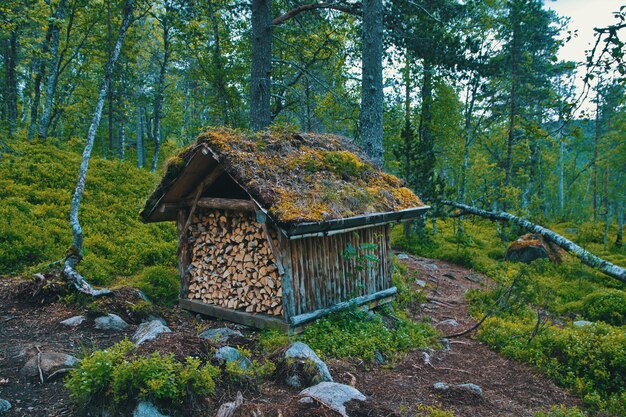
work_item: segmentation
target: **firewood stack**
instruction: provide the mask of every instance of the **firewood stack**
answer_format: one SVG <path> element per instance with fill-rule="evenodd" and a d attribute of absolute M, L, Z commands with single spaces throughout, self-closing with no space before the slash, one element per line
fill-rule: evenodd
<path fill-rule="evenodd" d="M 188 298 L 231 309 L 242 310 L 249 313 L 261 313 L 273 315 L 282 315 L 282 293 L 280 277 L 272 250 L 262 226 L 254 219 L 252 214 L 225 210 L 208 210 L 193 216 L 190 228 L 192 253 Z M 272 229 L 271 233 L 275 249 L 278 245 L 277 238 Z"/>

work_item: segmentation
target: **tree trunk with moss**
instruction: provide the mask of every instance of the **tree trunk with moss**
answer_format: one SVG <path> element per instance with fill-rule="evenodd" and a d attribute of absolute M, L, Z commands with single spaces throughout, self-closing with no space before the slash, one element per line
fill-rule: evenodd
<path fill-rule="evenodd" d="M 468 214 L 477 215 L 492 220 L 510 222 L 530 232 L 540 235 L 549 241 L 554 243 L 579 259 L 586 265 L 598 269 L 605 274 L 626 283 L 626 268 L 620 267 L 600 258 L 562 236 L 548 229 L 522 218 L 518 217 L 506 212 L 499 212 L 483 210 L 476 207 L 451 201 L 444 200 L 440 203 L 460 209 L 462 214 Z"/>
<path fill-rule="evenodd" d="M 104 79 L 100 87 L 97 102 L 88 132 L 86 144 L 83 153 L 77 182 L 70 206 L 70 224 L 73 235 L 73 243 L 66 256 L 62 275 L 79 291 L 92 296 L 98 296 L 111 293 L 108 289 L 95 290 L 75 268 L 82 258 L 83 238 L 83 233 L 79 218 L 79 210 L 84 192 L 87 172 L 95 140 L 97 130 L 100 122 L 105 101 L 115 65 L 120 53 L 126 33 L 132 21 L 132 17 L 135 6 L 135 0 L 127 0 L 124 9 L 123 17 L 114 48 L 106 66 Z"/>

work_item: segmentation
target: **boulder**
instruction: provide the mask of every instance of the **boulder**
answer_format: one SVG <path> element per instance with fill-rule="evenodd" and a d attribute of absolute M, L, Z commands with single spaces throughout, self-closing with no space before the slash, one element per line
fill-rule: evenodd
<path fill-rule="evenodd" d="M 207 339 L 220 344 L 227 343 L 230 338 L 237 337 L 243 337 L 242 333 L 236 330 L 231 329 L 227 327 L 223 327 L 221 328 L 214 328 L 205 330 L 198 335 L 200 338 Z"/>
<path fill-rule="evenodd" d="M 146 401 L 142 401 L 138 403 L 138 404 L 133 413 L 133 417 L 167 417 L 167 416 L 159 412 L 155 405 L 150 402 Z"/>
<path fill-rule="evenodd" d="M 12 406 L 10 402 L 4 399 L 0 399 L 0 415 L 4 414 L 12 408 Z"/>
<path fill-rule="evenodd" d="M 104 316 L 97 317 L 94 321 L 95 323 L 95 328 L 100 330 L 115 331 L 119 331 L 127 329 L 129 326 L 122 318 L 117 315 L 111 313 Z"/>
<path fill-rule="evenodd" d="M 77 365 L 79 361 L 76 357 L 64 353 L 56 352 L 43 352 L 43 353 L 36 355 L 26 362 L 20 372 L 23 377 L 30 378 L 39 378 L 39 367 L 41 369 L 44 379 L 46 379 L 56 372 L 61 373 L 70 369 Z"/>
<path fill-rule="evenodd" d="M 284 352 L 281 366 L 284 370 L 285 378 L 287 385 L 294 387 L 300 387 L 323 382 L 332 382 L 333 380 L 327 366 L 316 354 L 309 346 L 301 342 L 295 342 Z"/>
<path fill-rule="evenodd" d="M 445 326 L 456 327 L 460 324 L 454 319 L 447 319 L 439 322 L 438 322 L 437 326 Z"/>
<path fill-rule="evenodd" d="M 583 320 L 579 320 L 574 322 L 573 321 L 573 326 L 578 328 L 582 328 L 586 327 L 594 325 L 592 324 L 594 323 L 589 321 Z"/>
<path fill-rule="evenodd" d="M 77 315 L 79 316 L 74 316 L 60 322 L 62 324 L 69 327 L 77 327 L 81 324 L 86 320 L 86 317 L 81 315 Z"/>
<path fill-rule="evenodd" d="M 304 398 L 309 397 L 319 402 L 343 416 L 347 417 L 345 403 L 354 400 L 365 401 L 367 397 L 355 388 L 350 386 L 333 382 L 322 382 L 314 386 L 305 389 L 298 394 Z"/>
<path fill-rule="evenodd" d="M 162 323 L 160 320 L 156 319 L 148 322 L 141 323 L 138 327 L 136 331 L 133 335 L 131 339 L 135 345 L 140 345 L 145 342 L 151 340 L 155 339 L 162 333 L 170 333 L 171 329 Z"/>
<path fill-rule="evenodd" d="M 505 260 L 529 263 L 537 259 L 548 259 L 555 263 L 560 263 L 562 259 L 562 252 L 559 247 L 545 240 L 541 235 L 531 234 L 527 234 L 520 237 L 509 245 L 505 254 Z"/>
<path fill-rule="evenodd" d="M 459 398 L 465 397 L 466 398 L 478 398 L 483 396 L 483 391 L 481 387 L 477 385 L 472 383 L 468 383 L 453 385 L 443 382 L 438 382 L 433 385 L 433 389 L 445 395 L 450 398 L 458 397 Z"/>
<path fill-rule="evenodd" d="M 237 349 L 229 346 L 225 346 L 217 350 L 215 354 L 215 358 L 223 362 L 229 363 L 234 362 L 238 362 L 239 367 L 243 370 L 249 369 L 252 365 L 250 359 L 244 355 Z"/>

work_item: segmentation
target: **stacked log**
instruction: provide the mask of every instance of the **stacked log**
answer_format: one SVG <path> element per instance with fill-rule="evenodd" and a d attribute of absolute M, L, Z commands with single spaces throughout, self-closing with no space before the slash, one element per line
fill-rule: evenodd
<path fill-rule="evenodd" d="M 192 246 L 192 254 L 189 284 L 187 298 L 196 300 L 226 308 L 244 311 L 250 313 L 261 313 L 273 315 L 282 315 L 282 293 L 280 276 L 272 249 L 278 247 L 277 235 L 269 228 L 272 241 L 271 245 L 261 224 L 257 222 L 251 213 L 239 212 L 228 210 L 208 210 L 194 215 L 190 228 L 190 239 Z"/>

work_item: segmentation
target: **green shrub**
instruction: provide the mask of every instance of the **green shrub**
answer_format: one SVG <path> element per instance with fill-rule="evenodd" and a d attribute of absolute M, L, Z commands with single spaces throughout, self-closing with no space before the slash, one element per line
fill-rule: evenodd
<path fill-rule="evenodd" d="M 453 412 L 444 410 L 440 408 L 432 406 L 428 406 L 420 404 L 417 408 L 417 413 L 414 417 L 455 417 L 455 414 Z"/>
<path fill-rule="evenodd" d="M 618 326 L 626 324 L 626 294 L 623 290 L 609 289 L 605 289 L 590 294 L 583 299 L 582 304 L 582 314 L 588 319 L 594 321 L 601 321 Z"/>
<path fill-rule="evenodd" d="M 393 329 L 387 326 L 380 315 L 372 315 L 354 308 L 332 314 L 320 319 L 305 329 L 300 338 L 312 348 L 328 356 L 340 358 L 358 358 L 370 362 L 374 360 L 376 351 L 389 356 L 414 348 L 428 346 L 433 342 L 436 332 L 429 325 L 415 322 L 402 318 L 393 319 Z"/>
<path fill-rule="evenodd" d="M 157 304 L 168 305 L 173 305 L 177 302 L 179 294 L 180 280 L 179 273 L 177 269 L 160 266 L 152 266 L 144 269 L 133 281 L 133 285 L 143 291 L 150 300 Z"/>
<path fill-rule="evenodd" d="M 249 366 L 244 368 L 240 366 L 240 362 L 238 361 L 227 362 L 225 366 L 225 378 L 231 382 L 253 388 L 258 388 L 258 387 L 264 378 L 274 373 L 276 367 L 274 363 L 268 360 L 267 360 L 262 363 L 256 360 L 251 360 Z M 241 355 L 249 360 L 250 358 L 250 352 L 242 348 L 237 348 Z"/>
<path fill-rule="evenodd" d="M 105 350 L 96 351 L 82 359 L 78 367 L 72 370 L 66 384 L 72 399 L 83 406 L 95 400 L 108 404 L 112 403 L 118 405 L 129 400 L 148 398 L 180 405 L 190 398 L 207 395 L 215 391 L 215 380 L 219 373 L 219 369 L 211 365 L 203 365 L 199 359 L 188 357 L 184 363 L 178 362 L 172 354 L 162 356 L 158 351 L 147 357 L 133 355 L 134 345 L 126 340 Z"/>
<path fill-rule="evenodd" d="M 603 409 L 618 415 L 626 415 L 626 339 L 626 335 L 621 328 L 599 323 L 582 328 L 549 326 L 530 341 L 535 324 L 531 321 L 523 321 L 514 317 L 510 319 L 492 318 L 485 321 L 479 332 L 480 339 L 506 356 L 532 364 L 543 370 L 547 375 L 562 385 L 572 388 L 581 396 L 586 404 L 595 409 Z"/>
<path fill-rule="evenodd" d="M 125 340 L 115 345 L 108 349 L 96 351 L 81 360 L 79 366 L 72 370 L 66 384 L 72 399 L 79 403 L 88 403 L 93 397 L 103 395 L 109 388 L 112 381 L 112 374 L 113 370 L 134 347 L 132 342 Z"/>
<path fill-rule="evenodd" d="M 263 352 L 267 354 L 271 353 L 282 347 L 284 347 L 290 344 L 290 340 L 288 335 L 283 331 L 273 329 L 264 331 L 260 336 L 259 343 Z"/>
<path fill-rule="evenodd" d="M 570 408 L 563 405 L 555 406 L 551 407 L 548 411 L 544 412 L 536 412 L 533 417 L 586 417 L 585 413 L 577 407 L 572 407 Z"/>

